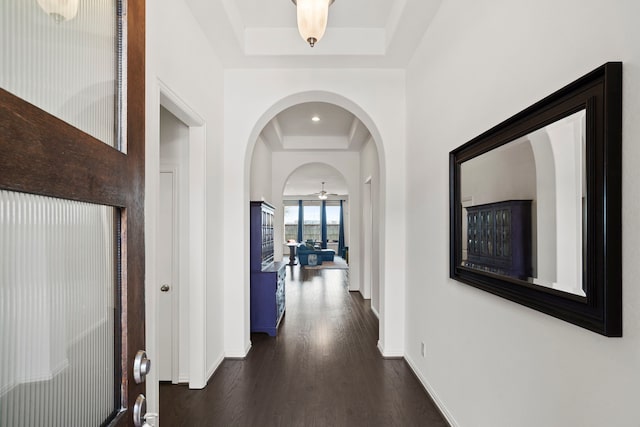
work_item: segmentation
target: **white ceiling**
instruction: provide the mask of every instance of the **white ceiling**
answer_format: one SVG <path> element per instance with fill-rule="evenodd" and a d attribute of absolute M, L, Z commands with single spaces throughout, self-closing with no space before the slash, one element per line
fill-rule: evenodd
<path fill-rule="evenodd" d="M 442 0 L 337 0 L 330 6 L 327 30 L 324 37 L 312 49 L 299 35 L 296 22 L 296 9 L 291 0 L 185 0 L 225 68 L 405 68 L 441 4 Z M 280 113 L 263 129 L 261 137 L 273 151 L 305 150 L 359 151 L 370 136 L 365 126 L 352 114 L 337 106 L 324 103 L 307 103 L 292 107 Z M 306 167 L 293 174 L 285 188 L 285 195 L 305 195 L 320 191 L 321 182 L 326 181 L 327 192 L 346 195 L 346 184 L 337 171 L 319 165 L 315 167 Z M 313 114 L 322 118 L 317 124 L 311 121 Z"/>
<path fill-rule="evenodd" d="M 329 150 L 338 154 L 342 151 L 360 151 L 363 145 L 370 137 L 369 131 L 360 120 L 347 110 L 332 104 L 320 102 L 310 102 L 296 105 L 282 111 L 267 124 L 260 135 L 262 140 L 267 144 L 272 151 L 304 151 L 308 150 L 319 151 Z M 325 182 L 325 190 L 339 195 L 346 195 L 348 191 L 345 180 L 339 172 L 330 166 L 318 163 L 304 166 L 293 173 L 285 185 L 284 196 L 298 196 L 313 195 L 321 190 L 321 182 Z M 316 115 L 320 120 L 315 122 L 311 119 Z"/>
<path fill-rule="evenodd" d="M 370 136 L 369 132 L 362 122 L 347 110 L 332 104 L 320 102 L 310 102 L 296 105 L 281 112 L 266 125 L 261 134 L 261 138 L 265 141 L 272 151 L 298 150 L 302 151 L 306 150 L 359 151 Z M 318 122 L 312 120 L 313 116 L 320 118 Z"/>
<path fill-rule="evenodd" d="M 337 0 L 330 8 L 330 21 L 328 27 L 346 27 L 367 28 L 384 27 L 394 3 L 392 0 L 368 0 L 364 1 L 350 0 Z M 243 0 L 234 2 L 243 19 L 246 27 L 291 27 L 291 20 L 296 20 L 296 11 L 295 6 L 291 0 Z M 366 9 L 361 7 L 367 5 Z"/>
<path fill-rule="evenodd" d="M 308 196 L 315 199 L 317 193 L 321 192 L 322 182 L 325 182 L 324 188 L 329 194 L 329 199 L 336 195 L 347 195 L 348 191 L 345 179 L 336 169 L 328 165 L 319 163 L 315 163 L 305 165 L 293 172 L 286 183 L 283 193 L 284 197 L 301 196 Z"/>
<path fill-rule="evenodd" d="M 361 67 L 404 68 L 407 64 L 443 0 L 336 0 L 329 10 L 328 27 L 324 37 L 314 48 L 310 48 L 297 31 L 295 6 L 291 0 L 185 0 L 226 68 L 244 67 Z"/>

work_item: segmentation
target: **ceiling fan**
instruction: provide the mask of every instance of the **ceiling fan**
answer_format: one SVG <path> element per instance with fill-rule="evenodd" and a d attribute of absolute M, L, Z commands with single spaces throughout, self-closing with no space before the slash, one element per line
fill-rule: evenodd
<path fill-rule="evenodd" d="M 321 191 L 317 193 L 313 193 L 321 200 L 325 200 L 327 199 L 329 195 L 338 195 L 335 193 L 328 193 L 324 188 L 325 182 L 320 183 L 322 184 Z"/>

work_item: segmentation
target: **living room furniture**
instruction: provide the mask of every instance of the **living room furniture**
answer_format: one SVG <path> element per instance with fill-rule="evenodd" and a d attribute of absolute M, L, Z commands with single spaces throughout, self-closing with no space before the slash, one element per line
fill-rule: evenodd
<path fill-rule="evenodd" d="M 526 278 L 532 276 L 531 220 L 532 222 L 531 200 L 510 200 L 467 207 L 467 247 L 468 255 L 466 266 L 503 275 L 521 278 Z"/>
<path fill-rule="evenodd" d="M 330 249 L 316 249 L 312 246 L 305 243 L 300 243 L 297 247 L 297 252 L 298 260 L 301 265 L 309 265 L 309 255 L 315 255 L 317 258 L 317 263 L 320 264 L 325 261 L 334 261 L 335 251 Z"/>
<path fill-rule="evenodd" d="M 289 261 L 288 265 L 292 266 L 296 265 L 295 258 L 295 250 L 299 243 L 295 242 L 291 242 L 286 244 L 288 247 L 290 252 L 289 255 Z"/>
<path fill-rule="evenodd" d="M 274 261 L 274 240 L 273 227 L 274 207 L 264 202 L 251 201 L 250 207 L 250 332 L 265 332 L 272 336 L 277 335 L 277 329 L 285 311 L 285 291 L 286 263 Z"/>

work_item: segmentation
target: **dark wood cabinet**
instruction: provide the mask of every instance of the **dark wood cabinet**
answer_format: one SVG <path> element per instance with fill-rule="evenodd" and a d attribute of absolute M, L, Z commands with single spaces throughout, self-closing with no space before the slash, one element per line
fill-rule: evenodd
<path fill-rule="evenodd" d="M 276 336 L 278 326 L 285 310 L 285 291 L 286 263 L 274 261 L 274 229 L 273 225 L 274 215 L 274 207 L 264 202 L 250 202 L 250 268 L 251 272 L 250 279 L 250 316 L 251 332 L 265 332 L 272 336 Z"/>
<path fill-rule="evenodd" d="M 463 265 L 477 269 L 520 278 L 526 278 L 532 275 L 532 224 L 531 200 L 510 200 L 499 202 L 467 207 L 467 234 L 466 238 L 467 250 L 467 259 Z"/>

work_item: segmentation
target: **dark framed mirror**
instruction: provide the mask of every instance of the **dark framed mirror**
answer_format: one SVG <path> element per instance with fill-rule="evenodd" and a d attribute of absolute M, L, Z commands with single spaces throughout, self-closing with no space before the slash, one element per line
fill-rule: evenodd
<path fill-rule="evenodd" d="M 454 150 L 450 154 L 450 277 L 454 279 L 607 336 L 622 336 L 621 202 L 622 63 L 609 62 Z"/>

